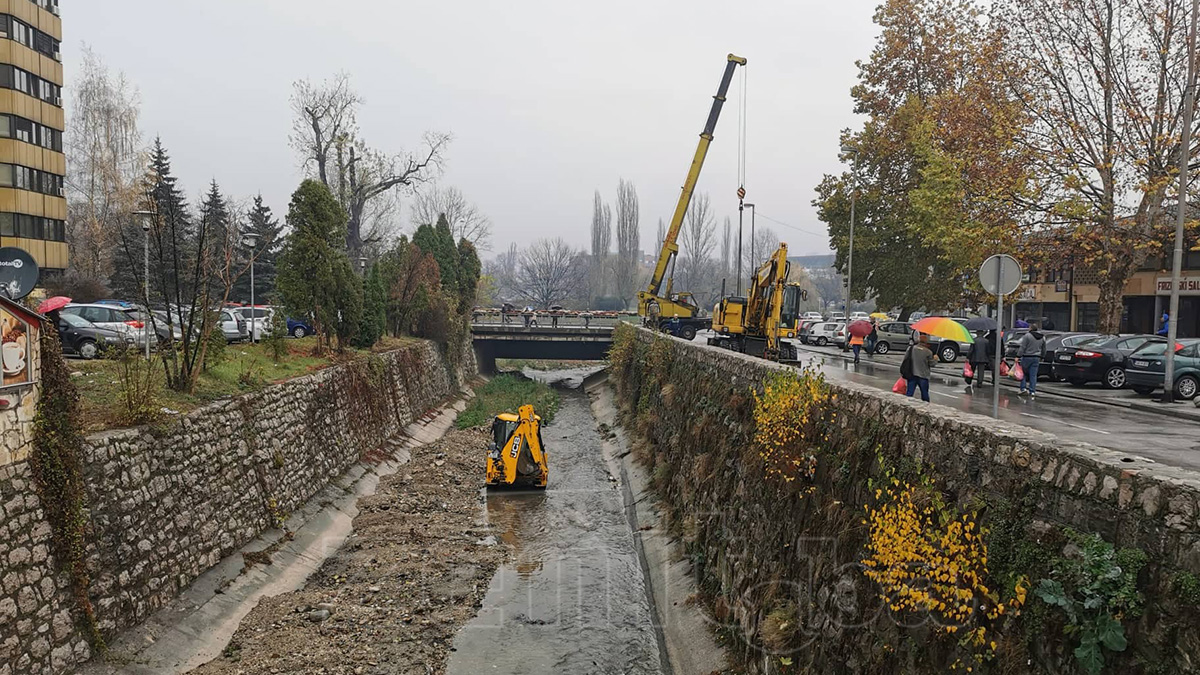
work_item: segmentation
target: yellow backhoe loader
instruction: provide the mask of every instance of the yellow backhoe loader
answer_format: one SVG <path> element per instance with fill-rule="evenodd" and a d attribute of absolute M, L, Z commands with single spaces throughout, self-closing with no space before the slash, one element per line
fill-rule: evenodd
<path fill-rule="evenodd" d="M 807 293 L 797 284 L 787 282 L 790 264 L 787 260 L 787 244 L 780 243 L 779 248 L 752 276 L 748 297 L 730 296 L 723 299 L 713 310 L 712 329 L 716 335 L 708 340 L 710 344 L 772 360 L 794 361 L 798 355 L 795 346 L 783 339 L 796 337 L 801 301 L 807 298 Z"/>
<path fill-rule="evenodd" d="M 545 488 L 548 480 L 547 458 L 540 434 L 540 419 L 535 413 L 532 405 L 522 405 L 517 414 L 501 413 L 495 417 L 492 426 L 492 438 L 488 450 L 486 472 L 486 485 L 491 486 L 529 486 Z"/>

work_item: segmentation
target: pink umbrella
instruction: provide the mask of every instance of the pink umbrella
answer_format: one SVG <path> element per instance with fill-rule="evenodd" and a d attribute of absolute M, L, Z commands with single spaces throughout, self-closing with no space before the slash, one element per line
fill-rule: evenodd
<path fill-rule="evenodd" d="M 44 314 L 61 309 L 72 302 L 71 298 L 63 296 L 56 296 L 45 300 L 40 303 L 37 309 L 37 313 Z"/>

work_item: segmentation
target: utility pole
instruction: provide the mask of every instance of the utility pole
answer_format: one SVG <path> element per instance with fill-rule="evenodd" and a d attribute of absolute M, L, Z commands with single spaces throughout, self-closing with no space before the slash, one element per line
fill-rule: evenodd
<path fill-rule="evenodd" d="M 149 258 L 149 249 L 150 233 L 155 213 L 150 211 L 137 211 L 132 214 L 139 219 L 144 235 L 144 261 L 143 300 L 147 320 L 143 329 L 145 342 L 144 355 L 148 362 L 150 356 L 150 334 L 152 330 L 153 319 L 149 312 L 150 305 Z"/>
<path fill-rule="evenodd" d="M 1171 288 L 1168 315 L 1168 328 L 1165 366 L 1163 403 L 1174 403 L 1175 347 L 1179 322 L 1179 291 L 1182 263 L 1184 230 L 1187 213 L 1187 194 L 1191 153 L 1191 129 L 1194 112 L 1195 90 L 1195 50 L 1197 21 L 1200 0 L 1192 0 L 1187 45 L 1188 64 L 1178 168 L 1179 180 Z"/>
<path fill-rule="evenodd" d="M 854 237 L 856 214 L 857 177 L 856 173 L 857 163 L 857 150 L 851 146 L 843 145 L 841 148 L 842 152 L 850 156 L 852 164 L 851 169 L 852 184 L 851 189 L 851 206 L 849 246 L 845 291 L 844 314 L 848 321 L 850 314 L 849 306 L 851 301 Z"/>

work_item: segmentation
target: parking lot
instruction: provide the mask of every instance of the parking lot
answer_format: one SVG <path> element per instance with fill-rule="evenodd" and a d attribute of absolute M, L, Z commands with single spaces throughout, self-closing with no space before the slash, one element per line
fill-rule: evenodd
<path fill-rule="evenodd" d="M 1156 402 L 1154 397 L 1140 396 L 1129 390 L 1107 390 L 1096 384 L 1079 387 L 1042 380 L 1036 399 L 1019 396 L 1016 380 L 1001 378 L 1000 419 L 1070 439 L 1094 444 L 1171 465 L 1200 471 L 1200 411 L 1189 402 L 1170 405 Z M 856 367 L 852 362 L 852 356 L 833 346 L 802 345 L 797 340 L 801 364 L 810 364 L 820 369 L 830 380 L 857 382 L 890 391 L 898 376 L 902 352 L 869 357 L 864 354 Z M 936 365 L 931 380 L 931 402 L 968 412 L 990 416 L 992 412 L 992 386 L 976 387 L 974 393 L 966 394 L 961 361 Z M 705 340 L 707 336 L 702 333 L 696 340 Z"/>

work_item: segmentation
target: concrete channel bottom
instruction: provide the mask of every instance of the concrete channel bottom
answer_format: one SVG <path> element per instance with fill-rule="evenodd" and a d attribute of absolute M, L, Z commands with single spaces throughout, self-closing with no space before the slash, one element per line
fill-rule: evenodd
<path fill-rule="evenodd" d="M 694 591 L 685 573 L 686 563 L 671 560 L 669 544 L 657 526 L 644 480 L 619 437 L 608 430 L 615 425 L 615 408 L 604 377 L 588 377 L 587 395 L 580 390 L 581 382 L 595 371 L 560 371 L 549 373 L 526 372 L 563 389 L 561 407 L 553 423 L 541 431 L 550 457 L 551 483 L 545 492 L 491 490 L 486 495 L 487 517 L 500 540 L 513 548 L 513 559 L 495 574 L 479 614 L 457 634 L 447 668 L 450 675 L 560 673 L 707 674 L 720 669 L 724 660 L 699 610 L 684 601 Z"/>
<path fill-rule="evenodd" d="M 302 588 L 310 575 L 341 547 L 351 533 L 359 498 L 375 494 L 380 478 L 392 474 L 409 461 L 411 449 L 434 442 L 447 432 L 459 412 L 466 407 L 466 400 L 459 400 L 434 416 L 423 418 L 405 428 L 403 435 L 389 442 L 389 460 L 376 464 L 360 463 L 307 502 L 306 506 L 287 520 L 286 527 L 294 533 L 291 541 L 282 541 L 284 532 L 272 529 L 198 578 L 182 595 L 146 622 L 122 635 L 111 647 L 107 662 L 93 662 L 80 669 L 81 675 L 156 675 L 184 673 L 219 656 L 243 619 L 262 599 Z M 244 554 L 251 554 L 273 548 L 270 565 L 254 565 L 243 571 Z"/>

